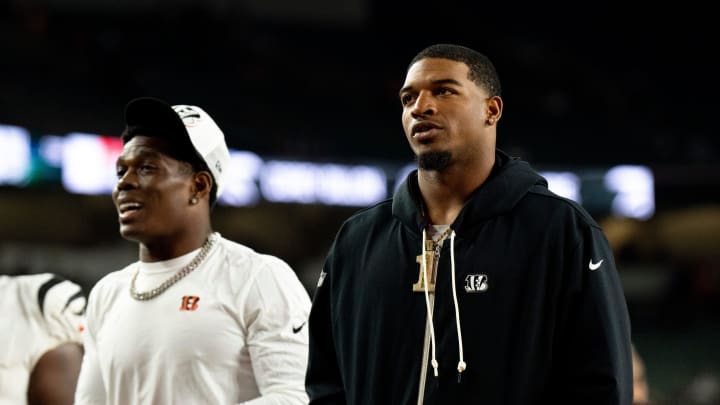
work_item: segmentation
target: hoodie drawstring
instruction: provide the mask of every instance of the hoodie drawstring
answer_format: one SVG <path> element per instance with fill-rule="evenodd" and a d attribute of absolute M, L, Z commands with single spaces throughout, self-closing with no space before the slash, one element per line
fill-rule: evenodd
<path fill-rule="evenodd" d="M 467 365 L 464 361 L 463 345 L 460 318 L 455 279 L 455 262 L 454 247 L 455 231 L 453 230 L 450 236 L 451 243 L 450 247 L 451 257 L 451 266 L 452 288 L 454 305 L 459 352 L 459 361 L 457 366 L 458 374 L 458 382 L 460 381 L 461 373 L 465 370 Z"/>
<path fill-rule="evenodd" d="M 455 231 L 453 230 L 450 235 L 451 271 L 453 300 L 455 312 L 456 327 L 458 340 L 459 354 L 459 360 L 457 368 L 458 372 L 458 382 L 460 382 L 461 374 L 467 367 L 464 358 L 462 335 L 460 320 L 459 307 L 457 296 L 455 277 L 455 258 L 454 249 Z M 428 271 L 427 256 L 423 255 L 422 263 L 425 282 L 424 285 L 424 292 L 427 310 L 427 316 L 431 340 L 431 348 L 432 358 L 431 363 L 434 370 L 434 376 L 438 378 L 438 362 L 436 358 L 436 344 L 433 321 L 433 312 L 430 303 L 428 289 L 428 285 L 431 281 L 428 276 Z M 422 245 L 424 250 L 427 238 L 426 231 L 423 229 Z M 440 244 L 442 241 L 438 241 Z"/>
<path fill-rule="evenodd" d="M 427 310 L 427 316 L 431 337 L 431 346 L 432 358 L 431 363 L 434 370 L 434 376 L 438 377 L 438 363 L 436 359 L 435 345 L 436 347 L 434 329 L 432 318 L 433 316 L 429 298 L 428 287 L 430 280 L 428 276 L 427 265 L 427 257 L 424 253 L 422 263 L 424 275 L 424 293 Z M 423 230 L 422 244 L 424 252 L 426 244 L 427 237 L 425 228 Z"/>

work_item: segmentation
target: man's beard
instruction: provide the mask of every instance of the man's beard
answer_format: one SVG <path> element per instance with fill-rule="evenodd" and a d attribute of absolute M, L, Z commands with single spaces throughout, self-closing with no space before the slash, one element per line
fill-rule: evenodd
<path fill-rule="evenodd" d="M 452 157 L 451 153 L 447 151 L 438 151 L 434 152 L 428 152 L 417 156 L 418 165 L 421 170 L 436 171 L 441 171 L 445 169 L 450 166 Z"/>

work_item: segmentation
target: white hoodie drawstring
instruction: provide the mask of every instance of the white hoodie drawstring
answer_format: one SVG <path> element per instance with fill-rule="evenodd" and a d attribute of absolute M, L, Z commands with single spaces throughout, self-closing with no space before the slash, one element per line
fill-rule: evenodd
<path fill-rule="evenodd" d="M 451 271 L 453 299 L 455 312 L 456 326 L 458 340 L 459 354 L 459 361 L 457 366 L 458 374 L 458 381 L 460 380 L 461 374 L 468 366 L 464 361 L 463 345 L 460 318 L 455 279 L 455 260 L 454 247 L 455 231 L 453 230 L 450 235 Z M 427 263 L 427 257 L 424 253 L 422 263 L 424 275 L 424 292 L 427 310 L 427 318 L 430 331 L 431 341 L 431 348 L 432 358 L 431 363 L 434 370 L 434 376 L 438 377 L 438 362 L 436 358 L 436 345 L 433 321 L 433 315 L 430 303 L 428 289 L 428 285 L 431 281 L 428 276 Z M 422 241 L 423 251 L 426 245 L 427 235 L 424 229 Z"/>
<path fill-rule="evenodd" d="M 452 288 L 454 304 L 458 342 L 459 350 L 459 360 L 457 368 L 458 372 L 458 381 L 460 380 L 461 374 L 466 368 L 466 364 L 464 361 L 462 336 L 460 320 L 459 307 L 457 297 L 455 278 L 455 262 L 454 247 L 455 231 L 453 230 L 450 236 L 451 244 L 450 248 L 451 256 L 451 266 Z"/>
<path fill-rule="evenodd" d="M 431 346 L 432 358 L 431 363 L 434 370 L 434 376 L 438 377 L 438 363 L 436 359 L 434 325 L 433 327 L 432 310 L 430 303 L 428 289 L 428 285 L 431 281 L 428 277 L 427 264 L 427 257 L 424 253 L 427 238 L 425 229 L 423 229 L 422 241 L 423 253 L 423 258 L 422 263 L 424 275 L 424 292 L 427 310 L 427 316 L 431 337 Z"/>

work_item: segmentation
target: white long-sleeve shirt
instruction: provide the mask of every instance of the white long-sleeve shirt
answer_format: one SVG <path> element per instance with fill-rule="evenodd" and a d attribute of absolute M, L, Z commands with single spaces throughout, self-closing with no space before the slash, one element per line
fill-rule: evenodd
<path fill-rule="evenodd" d="M 139 301 L 131 297 L 129 290 L 132 277 L 139 270 L 136 286 L 138 291 L 146 291 L 158 286 L 192 260 L 199 250 L 165 262 L 146 263 L 136 262 L 119 271 L 108 274 L 96 284 L 90 293 L 87 312 L 86 350 L 76 394 L 76 404 L 138 405 L 145 404 L 306 404 L 308 400 L 304 387 L 308 338 L 306 323 L 310 306 L 309 295 L 291 268 L 283 261 L 273 256 L 260 254 L 247 247 L 220 237 L 200 266 L 161 294 L 147 301 Z"/>

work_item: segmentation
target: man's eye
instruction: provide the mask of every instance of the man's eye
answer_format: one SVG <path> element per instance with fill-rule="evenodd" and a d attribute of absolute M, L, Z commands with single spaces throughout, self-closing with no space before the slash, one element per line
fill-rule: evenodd
<path fill-rule="evenodd" d="M 122 178 L 126 171 L 127 170 L 123 167 L 120 167 L 116 168 L 116 174 L 117 178 Z"/>
<path fill-rule="evenodd" d="M 443 95 L 449 95 L 454 93 L 451 89 L 443 87 L 438 90 L 438 94 Z"/>
<path fill-rule="evenodd" d="M 401 96 L 401 104 L 405 106 L 412 102 L 413 98 L 413 96 L 409 94 L 404 94 L 406 95 Z"/>
<path fill-rule="evenodd" d="M 154 170 L 154 166 L 148 165 L 141 165 L 139 169 L 141 172 L 146 173 L 151 171 Z"/>

